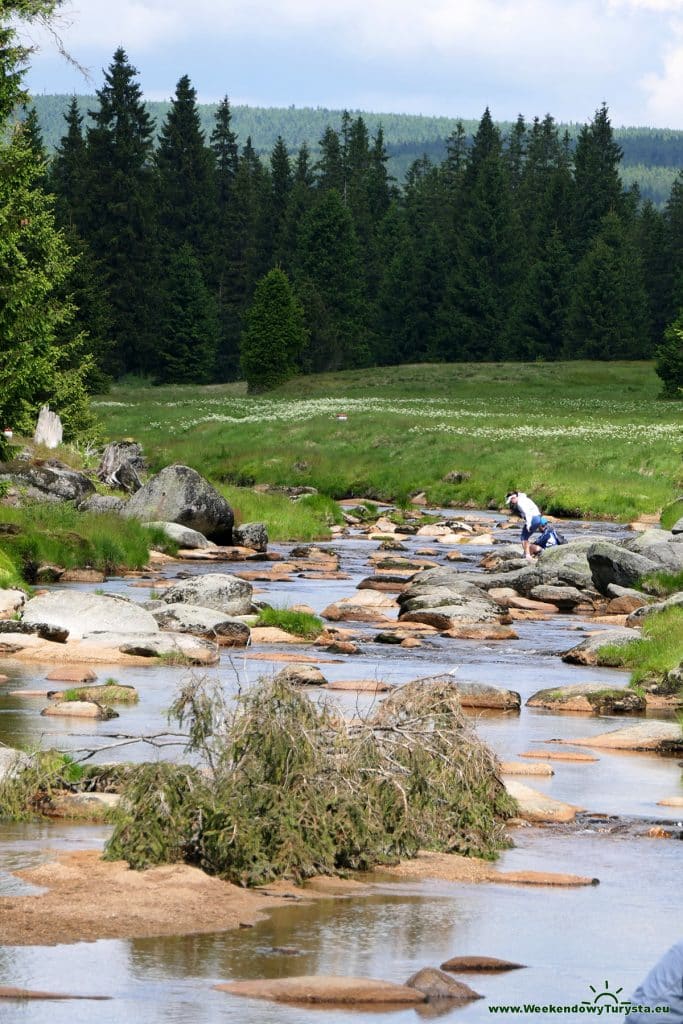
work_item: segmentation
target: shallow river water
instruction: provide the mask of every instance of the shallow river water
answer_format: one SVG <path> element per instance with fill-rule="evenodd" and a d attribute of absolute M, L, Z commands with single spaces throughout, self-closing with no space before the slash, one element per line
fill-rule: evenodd
<path fill-rule="evenodd" d="M 454 955 L 479 954 L 515 960 L 529 966 L 497 977 L 463 976 L 486 999 L 444 1012 L 444 1018 L 466 1022 L 494 1019 L 538 1021 L 559 1019 L 551 1011 L 491 1013 L 491 1006 L 563 1004 L 577 1007 L 558 1016 L 563 1020 L 586 1020 L 584 1003 L 609 990 L 626 998 L 666 947 L 681 937 L 680 885 L 683 845 L 678 841 L 647 838 L 644 834 L 654 819 L 668 822 L 679 836 L 683 810 L 656 806 L 661 798 L 683 794 L 680 765 L 675 758 L 599 751 L 596 763 L 554 762 L 555 776 L 519 780 L 596 814 L 574 829 L 515 829 L 514 848 L 502 853 L 499 868 L 568 872 L 599 878 L 598 886 L 568 890 L 430 881 L 397 883 L 380 874 L 369 877 L 370 895 L 284 906 L 252 929 L 197 936 L 83 943 L 69 947 L 0 947 L 0 985 L 111 996 L 109 1003 L 8 1002 L 0 1008 L 0 1020 L 25 1024 L 220 1022 L 376 1021 L 377 1013 L 290 1008 L 212 991 L 213 983 L 239 978 L 307 974 L 348 974 L 402 981 L 422 966 L 436 966 Z M 328 679 L 379 678 L 394 684 L 451 670 L 461 679 L 488 682 L 519 691 L 523 700 L 542 687 L 590 681 L 612 686 L 627 684 L 626 672 L 566 666 L 556 655 L 579 641 L 587 624 L 567 614 L 545 622 L 517 622 L 518 640 L 492 644 L 429 638 L 419 650 L 373 643 L 376 629 L 366 628 L 360 656 L 322 656 L 321 667 Z M 165 727 L 165 711 L 186 668 L 119 669 L 111 671 L 120 682 L 137 685 L 141 701 L 112 722 L 76 723 L 38 715 L 45 701 L 0 695 L 0 742 L 77 748 L 106 744 L 108 733 L 146 734 Z M 480 714 L 476 720 L 479 733 L 501 758 L 510 759 L 551 739 L 592 735 L 625 723 L 626 719 L 552 714 L 523 707 L 521 714 Z M 104 827 L 47 822 L 0 826 L 0 895 L 27 891 L 9 872 L 50 858 L 54 852 L 102 845 L 109 831 Z M 371 573 L 367 559 L 378 543 L 355 538 L 328 544 L 341 554 L 346 580 L 258 584 L 262 598 L 279 607 L 305 602 L 319 612 L 331 602 L 350 595 L 361 578 Z M 218 673 L 228 693 L 281 665 L 246 659 L 243 652 L 225 651 Z M 0 671 L 12 677 L 12 689 L 43 687 L 47 667 L 0 661 Z M 394 1024 L 436 1014 L 423 1008 L 381 1013 L 381 1020 Z M 129 580 L 110 580 L 102 589 L 145 600 L 145 590 L 132 589 Z M 140 744 L 121 749 L 119 759 L 150 759 L 150 748 Z M 374 698 L 339 692 L 339 701 L 348 711 Z M 597 815 L 620 816 L 629 822 L 625 831 L 610 831 Z M 239 570 L 241 564 L 181 566 L 191 572 Z M 473 569 L 482 551 L 470 546 L 463 549 L 473 561 L 457 563 L 465 570 Z M 299 955 L 273 954 L 272 946 L 295 946 Z M 439 546 L 421 537 L 408 542 L 411 549 Z M 594 532 L 618 534 L 619 528 L 599 523 Z M 115 760 L 109 750 L 98 759 Z"/>

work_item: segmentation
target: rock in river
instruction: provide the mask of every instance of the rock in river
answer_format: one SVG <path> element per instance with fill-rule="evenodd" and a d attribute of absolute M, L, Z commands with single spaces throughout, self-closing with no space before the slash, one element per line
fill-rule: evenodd
<path fill-rule="evenodd" d="M 287 1003 L 336 1005 L 373 1004 L 395 1005 L 425 1003 L 426 997 L 416 989 L 375 979 L 321 975 L 235 981 L 216 985 L 216 989 L 236 995 Z"/>
<path fill-rule="evenodd" d="M 160 630 L 152 614 L 137 604 L 122 598 L 75 591 L 59 590 L 30 599 L 25 606 L 22 619 L 24 623 L 42 623 L 67 629 L 71 639 L 80 637 L 94 631 L 107 631 L 119 633 L 133 632 L 154 633 Z"/>
<path fill-rule="evenodd" d="M 252 599 L 253 589 L 251 584 L 230 574 L 209 573 L 201 576 L 193 576 L 177 583 L 165 590 L 160 599 L 165 603 L 170 604 L 181 603 L 214 609 L 228 616 L 248 615 L 252 610 Z"/>
<path fill-rule="evenodd" d="M 557 712 L 584 712 L 596 714 L 623 714 L 644 712 L 646 705 L 645 697 L 628 688 L 609 688 L 592 683 L 584 683 L 539 690 L 526 701 L 528 707 L 538 707 Z"/>

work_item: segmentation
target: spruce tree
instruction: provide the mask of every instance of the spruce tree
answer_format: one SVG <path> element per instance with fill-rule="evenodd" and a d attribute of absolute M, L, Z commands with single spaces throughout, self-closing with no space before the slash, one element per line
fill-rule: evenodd
<path fill-rule="evenodd" d="M 165 258 L 184 244 L 189 244 L 196 254 L 205 273 L 212 250 L 212 233 L 215 222 L 214 184 L 212 174 L 212 156 L 206 144 L 196 103 L 196 91 L 186 74 L 178 81 L 175 95 L 161 129 L 155 160 L 157 170 L 158 204 L 157 212 L 161 242 Z"/>
<path fill-rule="evenodd" d="M 512 203 L 508 171 L 504 159 L 500 135 L 487 108 L 476 133 L 463 179 L 462 211 L 455 236 L 455 251 L 439 315 L 439 354 L 445 360 L 494 360 L 501 357 L 503 332 L 514 305 L 515 290 L 519 274 L 520 231 Z"/>
<path fill-rule="evenodd" d="M 538 359 L 555 360 L 562 358 L 565 350 L 566 338 L 567 311 L 571 292 L 571 257 L 563 242 L 559 231 L 555 229 L 538 259 L 533 262 L 522 287 L 506 332 L 505 341 L 505 351 L 507 358 L 529 361 Z"/>
<path fill-rule="evenodd" d="M 247 311 L 241 341 L 241 370 L 251 393 L 272 389 L 295 373 L 298 361 L 306 341 L 303 311 L 293 292 L 286 274 L 276 267 L 258 282 L 251 305 Z"/>
<path fill-rule="evenodd" d="M 125 50 L 118 48 L 105 75 L 105 83 L 97 93 L 99 107 L 89 112 L 94 124 L 86 132 L 88 157 L 87 208 L 85 237 L 104 275 L 113 321 L 112 331 L 121 370 L 145 374 L 155 372 L 156 321 L 159 297 L 155 286 L 159 276 L 151 159 L 153 123 L 145 109 L 136 77 L 137 71 L 128 61 Z"/>
<path fill-rule="evenodd" d="M 215 299 L 205 284 L 198 260 L 192 246 L 185 242 L 178 250 L 170 255 L 164 278 L 164 301 L 160 318 L 156 376 L 159 381 L 167 383 L 206 383 L 213 377 L 219 334 L 219 327 Z"/>
<path fill-rule="evenodd" d="M 360 254 L 351 216 L 337 190 L 331 189 L 321 194 L 302 221 L 297 252 L 297 291 L 303 301 L 305 297 L 302 287 L 306 280 L 306 295 L 316 294 L 324 307 L 329 331 L 323 335 L 312 318 L 313 306 L 306 303 L 307 325 L 311 333 L 310 346 L 314 367 L 319 370 L 367 366 L 370 356 L 366 301 L 364 296 Z"/>
<path fill-rule="evenodd" d="M 582 254 L 600 229 L 604 217 L 610 212 L 618 214 L 623 212 L 623 190 L 619 174 L 619 166 L 623 154 L 621 148 L 615 141 L 607 106 L 603 102 L 590 124 L 582 126 L 577 141 L 574 157 L 573 241 L 577 254 Z"/>
<path fill-rule="evenodd" d="M 668 245 L 666 224 L 663 215 L 648 201 L 643 204 L 636 224 L 637 240 L 643 275 L 643 282 L 648 299 L 649 343 L 650 354 L 654 352 L 663 342 L 665 329 L 671 313 L 672 271 L 672 263 Z"/>
<path fill-rule="evenodd" d="M 87 229 L 87 206 L 88 158 L 83 131 L 83 117 L 80 112 L 77 99 L 73 96 L 64 115 L 66 130 L 57 146 L 50 168 L 49 184 L 56 197 L 56 206 L 62 225 L 69 225 L 82 235 Z"/>
<path fill-rule="evenodd" d="M 319 143 L 321 156 L 316 166 L 318 188 L 325 191 L 334 188 L 343 197 L 345 193 L 345 171 L 341 145 L 338 133 L 329 126 L 327 126 Z"/>
<path fill-rule="evenodd" d="M 637 250 L 620 217 L 613 213 L 604 218 L 601 231 L 595 238 L 576 269 L 573 289 L 568 312 L 568 357 L 605 360 L 620 359 L 643 359 L 649 352 L 647 297 L 642 284 L 642 271 Z"/>
<path fill-rule="evenodd" d="M 234 380 L 239 374 L 239 336 L 241 328 L 240 315 L 244 291 L 241 257 L 241 236 L 242 214 L 239 208 L 236 184 L 239 165 L 239 151 L 237 137 L 232 128 L 232 117 L 229 100 L 226 95 L 217 107 L 214 126 L 210 139 L 214 162 L 216 219 L 213 237 L 212 267 L 209 278 L 215 293 L 220 332 L 216 356 L 216 374 L 219 380 Z"/>

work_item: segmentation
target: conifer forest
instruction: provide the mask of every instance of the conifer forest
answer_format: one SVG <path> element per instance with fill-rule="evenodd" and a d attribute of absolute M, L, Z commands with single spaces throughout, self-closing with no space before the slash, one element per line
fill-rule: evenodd
<path fill-rule="evenodd" d="M 296 149 L 280 135 L 265 159 L 257 154 L 250 137 L 237 137 L 228 96 L 218 105 L 209 131 L 202 128 L 194 85 L 183 75 L 161 125 L 147 111 L 134 67 L 121 47 L 115 53 L 86 118 L 74 96 L 67 109 L 57 147 L 48 155 L 35 109 L 20 102 L 19 86 L 6 87 L 5 125 L 20 117 L 10 142 L 27 192 L 19 219 L 38 232 L 31 205 L 44 226 L 38 243 L 54 249 L 48 259 L 62 304 L 52 308 L 49 353 L 58 341 L 58 363 L 76 370 L 58 385 L 92 392 L 127 374 L 165 383 L 222 382 L 245 378 L 253 391 L 272 387 L 293 374 L 416 362 L 669 359 L 677 383 L 681 364 L 678 316 L 683 304 L 683 173 L 676 178 L 665 206 L 658 208 L 619 175 L 623 154 L 604 103 L 572 138 L 550 115 L 498 128 L 487 109 L 472 132 L 457 122 L 440 161 L 425 154 L 412 162 L 401 183 L 391 177 L 382 125 L 370 131 L 363 116 L 346 113 L 323 130 L 315 157 L 305 142 Z M 66 418 L 85 415 L 77 400 Z"/>

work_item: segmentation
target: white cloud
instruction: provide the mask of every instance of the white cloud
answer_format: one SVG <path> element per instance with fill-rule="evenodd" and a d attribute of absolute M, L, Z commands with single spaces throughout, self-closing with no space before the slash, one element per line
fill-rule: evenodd
<path fill-rule="evenodd" d="M 123 45 L 134 64 L 142 69 L 148 91 L 170 96 L 176 80 L 168 80 L 172 61 L 178 73 L 188 69 L 199 92 L 213 88 L 216 77 L 238 71 L 228 84 L 231 92 L 265 96 L 270 78 L 287 102 L 326 102 L 330 95 L 369 95 L 374 92 L 396 97 L 391 109 L 414 109 L 419 96 L 486 97 L 495 108 L 502 101 L 531 113 L 557 112 L 558 116 L 589 117 L 602 99 L 608 100 L 617 119 L 634 123 L 648 118 L 680 125 L 683 114 L 675 104 L 683 83 L 683 0 L 417 0 L 276 0 L 70 0 L 66 0 L 62 17 L 72 23 L 61 30 L 67 49 L 82 63 L 97 69 L 106 63 L 116 46 Z M 282 53 L 278 68 L 271 67 L 273 52 Z M 306 82 L 307 53 L 315 66 Z M 253 64 L 245 75 L 247 55 Z"/>

